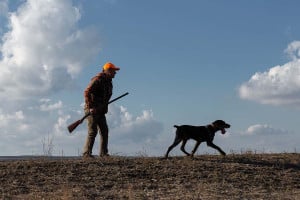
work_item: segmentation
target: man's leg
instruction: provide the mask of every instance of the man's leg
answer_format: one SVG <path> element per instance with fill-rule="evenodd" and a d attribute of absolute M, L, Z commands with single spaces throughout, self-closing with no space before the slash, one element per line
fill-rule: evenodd
<path fill-rule="evenodd" d="M 92 115 L 87 118 L 88 126 L 88 133 L 86 139 L 86 140 L 83 151 L 83 156 L 90 157 L 92 157 L 92 151 L 95 140 L 95 138 L 97 134 L 97 126 L 96 117 Z"/>
<path fill-rule="evenodd" d="M 104 115 L 100 117 L 99 121 L 100 135 L 101 135 L 100 140 L 100 146 L 101 144 L 100 151 L 100 156 L 107 156 L 108 154 L 108 127 L 105 115 Z"/>

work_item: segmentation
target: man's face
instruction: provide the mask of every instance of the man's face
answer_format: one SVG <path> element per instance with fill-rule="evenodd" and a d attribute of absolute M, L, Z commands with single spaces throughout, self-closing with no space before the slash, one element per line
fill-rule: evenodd
<path fill-rule="evenodd" d="M 106 72 L 106 73 L 110 78 L 114 78 L 116 73 L 116 71 L 112 69 L 108 69 Z"/>

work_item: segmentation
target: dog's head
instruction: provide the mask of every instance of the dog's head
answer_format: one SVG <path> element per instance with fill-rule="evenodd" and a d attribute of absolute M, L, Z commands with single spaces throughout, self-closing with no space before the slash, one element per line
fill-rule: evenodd
<path fill-rule="evenodd" d="M 226 128 L 230 128 L 230 124 L 227 124 L 225 121 L 221 120 L 217 120 L 212 123 L 214 127 L 215 127 L 217 131 L 220 130 L 221 130 L 222 134 L 225 134 L 226 132 L 225 128 L 226 130 Z"/>

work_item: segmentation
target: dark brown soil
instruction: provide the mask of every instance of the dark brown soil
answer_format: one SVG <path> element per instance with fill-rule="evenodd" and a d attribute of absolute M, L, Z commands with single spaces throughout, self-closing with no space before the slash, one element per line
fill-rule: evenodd
<path fill-rule="evenodd" d="M 243 154 L 241 155 L 229 155 L 225 157 L 217 155 L 208 155 L 198 156 L 193 159 L 186 157 L 176 157 L 166 160 L 161 158 L 139 157 L 130 158 L 113 156 L 105 158 L 96 158 L 91 160 L 75 159 L 50 159 L 46 158 L 20 161 L 0 161 L 0 190 L 2 199 L 223 199 L 300 199 L 300 154 Z"/>

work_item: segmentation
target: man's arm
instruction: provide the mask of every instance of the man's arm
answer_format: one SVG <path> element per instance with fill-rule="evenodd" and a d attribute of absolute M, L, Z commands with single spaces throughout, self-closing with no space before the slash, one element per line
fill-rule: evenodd
<path fill-rule="evenodd" d="M 86 108 L 90 109 L 94 109 L 92 108 L 96 107 L 95 96 L 96 89 L 98 84 L 98 82 L 96 78 L 93 78 L 87 87 L 84 92 L 84 96 L 86 107 Z"/>
<path fill-rule="evenodd" d="M 98 76 L 97 76 L 93 78 L 90 83 L 86 89 L 84 93 L 85 102 L 86 104 L 86 108 L 90 110 L 88 111 L 92 114 L 96 114 L 96 113 L 100 114 L 104 114 L 107 113 L 107 104 L 103 102 L 99 102 L 99 98 L 96 98 L 97 94 L 98 96 L 101 95 L 96 93 L 101 93 L 101 88 L 103 85 L 103 84 L 100 77 Z"/>

